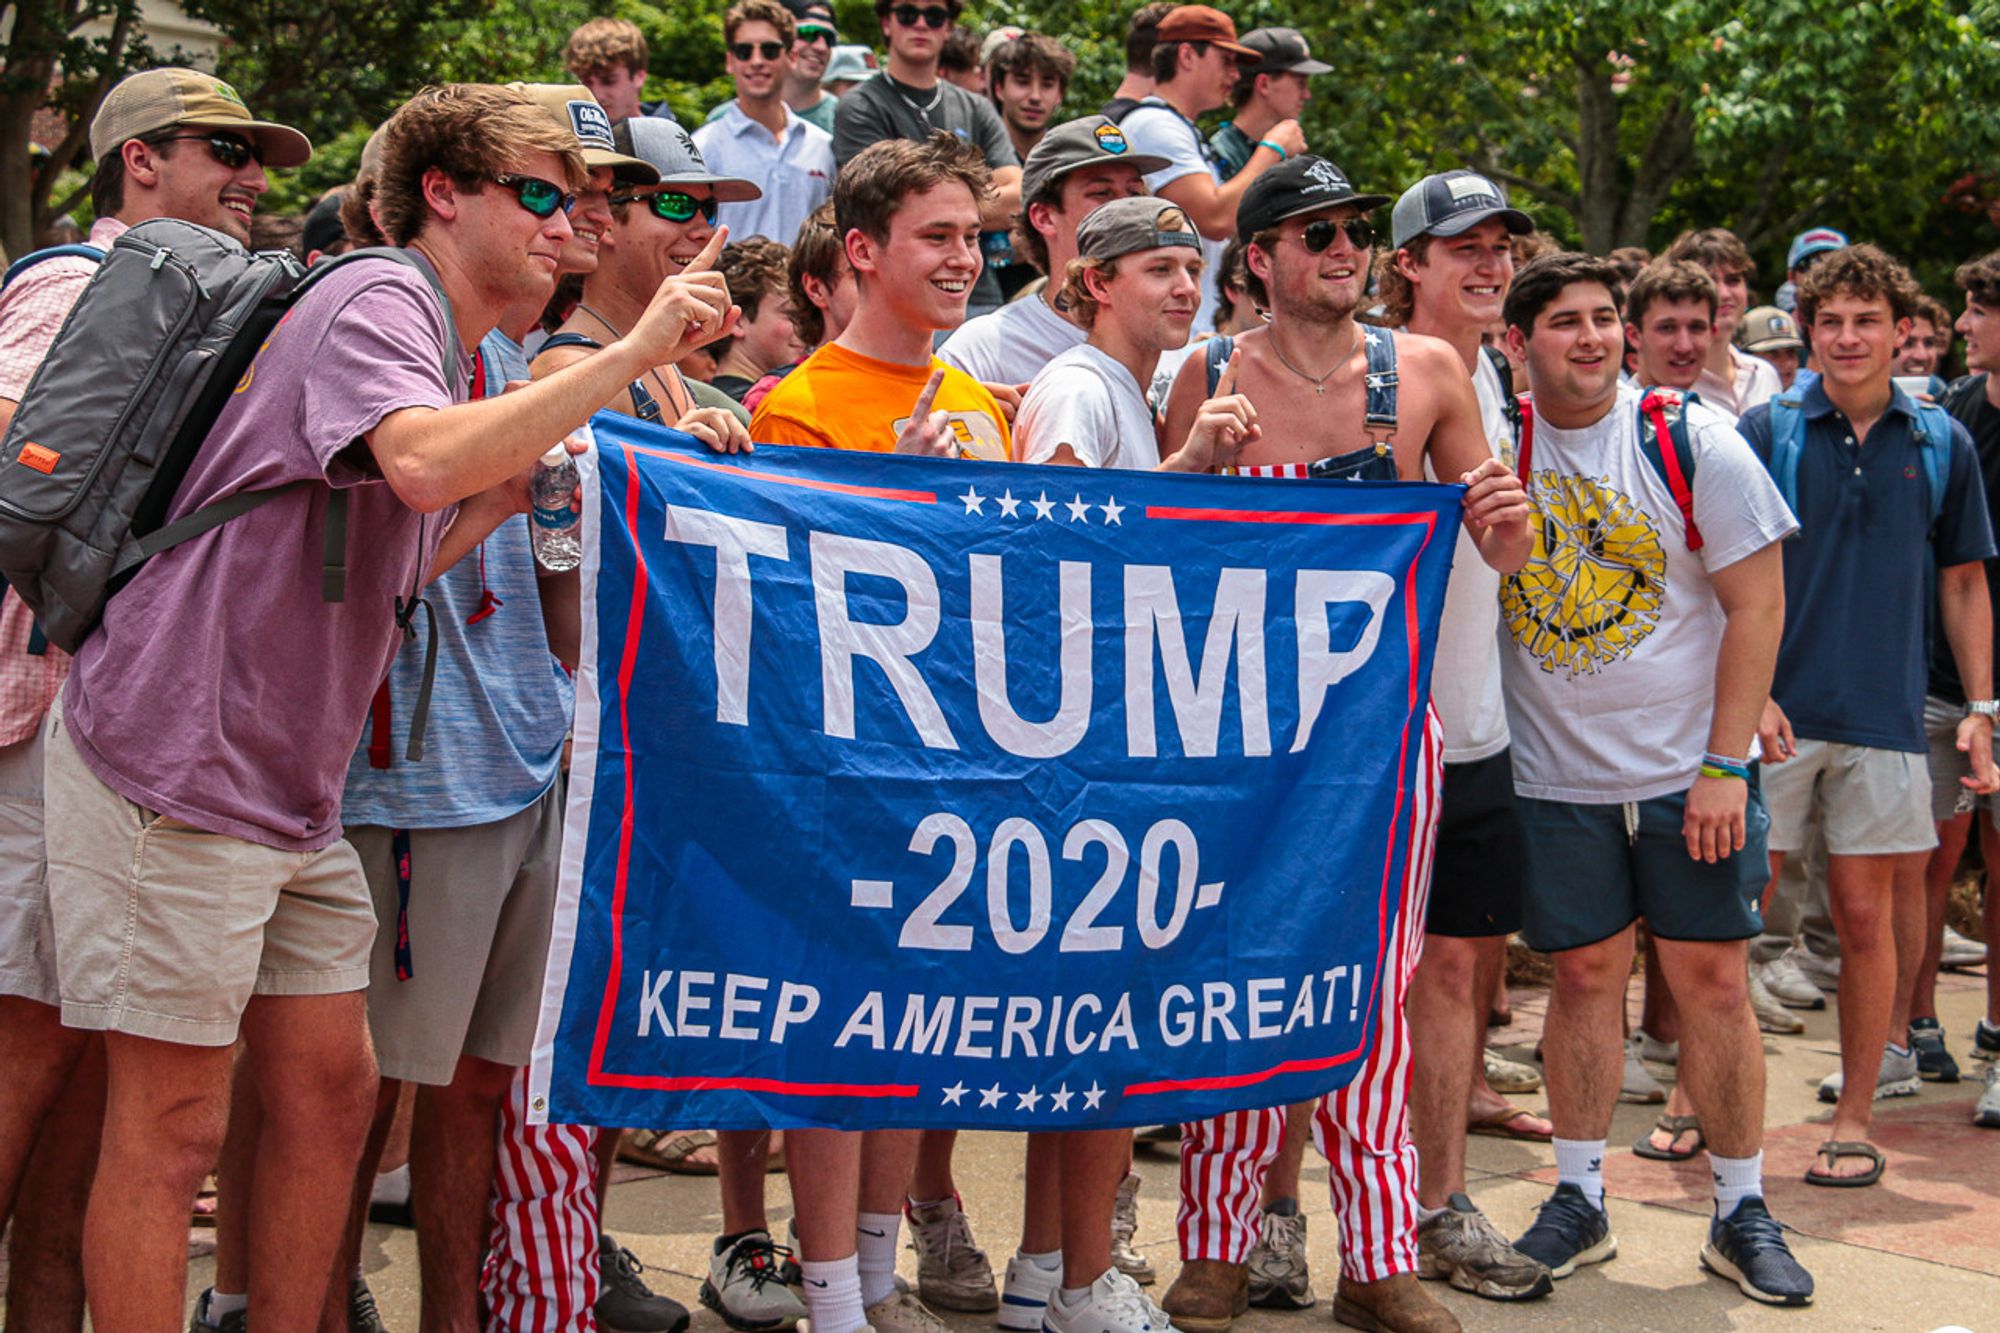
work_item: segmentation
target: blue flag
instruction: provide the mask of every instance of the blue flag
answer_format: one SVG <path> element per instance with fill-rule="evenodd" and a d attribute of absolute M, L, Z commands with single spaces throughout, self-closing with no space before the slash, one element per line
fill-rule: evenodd
<path fill-rule="evenodd" d="M 633 1126 L 1069 1129 L 1171 1122 L 1306 1099 L 1345 1084 L 1375 1039 L 1382 962 L 1434 794 L 1420 768 L 1432 651 L 1455 543 L 1460 487 L 1260 480 L 881 456 L 764 446 L 747 456 L 713 455 L 680 433 L 601 413 L 586 481 L 583 640 L 562 884 L 533 1069 L 534 1112 L 556 1122 Z"/>

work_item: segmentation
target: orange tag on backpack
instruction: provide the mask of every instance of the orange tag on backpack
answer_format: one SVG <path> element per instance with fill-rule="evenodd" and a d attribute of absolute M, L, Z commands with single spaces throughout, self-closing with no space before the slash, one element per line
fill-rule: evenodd
<path fill-rule="evenodd" d="M 18 461 L 25 465 L 47 474 L 52 474 L 60 458 L 60 453 L 33 442 L 27 442 L 22 447 Z"/>

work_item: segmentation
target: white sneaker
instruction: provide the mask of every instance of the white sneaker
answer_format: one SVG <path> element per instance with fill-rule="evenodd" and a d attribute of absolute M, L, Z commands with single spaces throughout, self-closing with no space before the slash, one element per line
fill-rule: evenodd
<path fill-rule="evenodd" d="M 1789 950 L 1783 955 L 1753 967 L 1753 972 L 1760 973 L 1765 986 L 1785 1007 L 1812 1010 L 1823 1010 L 1826 1005 L 1825 997 L 1818 987 L 1801 972 L 1794 958 L 1794 950 Z"/>
<path fill-rule="evenodd" d="M 1824 957 L 1800 946 L 1796 946 L 1786 955 L 1792 958 L 1797 969 L 1805 979 L 1825 992 L 1837 991 L 1840 971 L 1840 960 L 1838 956 Z"/>
<path fill-rule="evenodd" d="M 708 1275 L 698 1293 L 703 1304 L 718 1312 L 731 1328 L 752 1331 L 786 1328 L 803 1318 L 806 1310 L 798 1296 L 786 1284 L 785 1261 L 792 1252 L 778 1248 L 767 1233 L 760 1231 L 745 1235 L 723 1251 L 710 1256 Z"/>
<path fill-rule="evenodd" d="M 879 1333 L 949 1333 L 949 1327 L 914 1295 L 906 1291 L 900 1290 L 865 1310 L 869 1328 Z"/>
<path fill-rule="evenodd" d="M 1640 1047 L 1640 1058 L 1644 1061 L 1673 1066 L 1678 1063 L 1678 1041 L 1670 1042 L 1660 1041 L 1641 1029 L 1636 1034 Z"/>
<path fill-rule="evenodd" d="M 1976 1105 L 1973 1118 L 1974 1124 L 1981 1127 L 2000 1128 L 2000 1065 L 1989 1065 L 1983 1076 L 1984 1090 Z"/>
<path fill-rule="evenodd" d="M 1156 1282 L 1155 1270 L 1149 1259 L 1135 1248 L 1134 1241 L 1138 1224 L 1137 1197 L 1142 1181 L 1137 1174 L 1128 1172 L 1118 1187 L 1113 1215 L 1111 1257 L 1113 1266 L 1143 1286 Z"/>
<path fill-rule="evenodd" d="M 1975 967 L 1985 964 L 1988 957 L 1987 945 L 1964 937 L 1947 924 L 1943 927 L 1940 966 L 1947 969 Z"/>
<path fill-rule="evenodd" d="M 1043 1269 L 1018 1252 L 1007 1263 L 1002 1294 L 996 1322 L 1000 1328 L 1022 1333 L 1033 1333 L 1041 1328 L 1049 1299 L 1060 1286 L 1063 1273 L 1060 1265 L 1053 1269 Z"/>
<path fill-rule="evenodd" d="M 1665 1089 L 1644 1066 L 1640 1058 L 1640 1037 L 1634 1036 L 1626 1042 L 1624 1067 L 1619 1099 L 1624 1102 L 1640 1104 L 1658 1104 L 1666 1101 Z"/>
<path fill-rule="evenodd" d="M 1791 1013 L 1765 985 L 1760 975 L 1760 969 L 1753 965 L 1748 971 L 1748 994 L 1752 1010 L 1761 1031 L 1774 1034 L 1787 1035 L 1802 1033 L 1805 1029 L 1804 1022 Z"/>
<path fill-rule="evenodd" d="M 1885 1045 L 1872 1100 L 1915 1095 L 1920 1091 L 1921 1082 L 1914 1050 L 1907 1050 L 1900 1055 Z M 1837 1071 L 1821 1081 L 1817 1095 L 1821 1102 L 1834 1104 L 1838 1101 L 1844 1085 L 1843 1073 Z"/>
<path fill-rule="evenodd" d="M 945 1309 L 970 1312 L 989 1312 L 999 1307 L 994 1277 L 987 1255 L 973 1240 L 968 1221 L 955 1197 L 926 1205 L 910 1205 L 906 1210 L 919 1263 L 917 1291 L 923 1302 Z"/>
<path fill-rule="evenodd" d="M 1137 1283 L 1114 1267 L 1098 1278 L 1088 1289 L 1086 1298 L 1074 1305 L 1065 1304 L 1059 1288 L 1049 1300 L 1043 1326 L 1045 1333 L 1172 1333 L 1172 1325 L 1164 1312 L 1147 1298 Z"/>

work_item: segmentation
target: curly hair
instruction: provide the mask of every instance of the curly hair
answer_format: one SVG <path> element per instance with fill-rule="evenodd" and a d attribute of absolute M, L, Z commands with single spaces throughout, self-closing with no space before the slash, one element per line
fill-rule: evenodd
<path fill-rule="evenodd" d="M 1861 243 L 1832 252 L 1817 261 L 1797 282 L 1797 313 L 1801 324 L 1810 330 L 1821 303 L 1842 296 L 1867 300 L 1883 299 L 1888 303 L 1894 320 L 1900 321 L 1917 315 L 1921 290 L 1905 266 L 1875 245 Z"/>
<path fill-rule="evenodd" d="M 1631 282 L 1625 293 L 1625 318 L 1631 325 L 1642 326 L 1647 311 L 1655 303 L 1675 303 L 1698 302 L 1706 305 L 1713 320 L 1718 308 L 1719 292 L 1707 268 L 1688 262 L 1664 258 L 1647 264 Z"/>
<path fill-rule="evenodd" d="M 1954 275 L 1955 284 L 1974 301 L 1983 306 L 2000 307 L 2000 251 L 1996 251 L 1977 259 L 1966 262 L 1958 267 Z"/>
<path fill-rule="evenodd" d="M 460 192 L 477 193 L 528 153 L 549 152 L 561 160 L 567 190 L 580 191 L 589 181 L 576 136 L 523 93 L 486 84 L 450 84 L 426 88 L 403 105 L 380 129 L 380 168 L 350 191 L 341 209 L 342 224 L 357 245 L 387 243 L 404 247 L 419 236 L 433 215 L 423 193 L 423 176 L 433 168 L 443 172 Z"/>
<path fill-rule="evenodd" d="M 857 230 L 879 243 L 887 240 L 891 220 L 909 195 L 926 192 L 949 180 L 965 185 L 976 201 L 983 201 L 991 191 L 991 171 L 978 149 L 948 131 L 938 130 L 925 140 L 888 139 L 876 142 L 851 159 L 836 177 L 832 194 L 836 221 L 842 236 Z"/>
<path fill-rule="evenodd" d="M 1076 56 L 1051 37 L 1036 32 L 1026 32 L 999 47 L 987 64 L 989 94 L 997 102 L 996 90 L 1012 72 L 1054 78 L 1065 95 L 1076 66 Z"/>
<path fill-rule="evenodd" d="M 727 284 L 731 301 L 741 308 L 743 321 L 756 319 L 765 299 L 774 298 L 782 302 L 786 297 L 790 251 L 784 244 L 762 237 L 754 237 L 744 241 L 731 243 L 723 248 L 718 267 Z"/>
<path fill-rule="evenodd" d="M 1428 264 L 1428 251 L 1434 238 L 1431 233 L 1422 233 L 1412 238 L 1398 250 L 1383 249 L 1376 257 L 1375 272 L 1377 294 L 1383 307 L 1384 326 L 1395 328 L 1406 326 L 1414 312 L 1415 288 L 1396 262 L 1399 253 L 1407 253 L 1416 264 L 1422 266 Z"/>
<path fill-rule="evenodd" d="M 1930 322 L 1937 333 L 1945 334 L 1948 339 L 1953 330 L 1953 319 L 1949 310 L 1943 303 L 1926 293 L 1919 293 L 1914 317 Z"/>
<path fill-rule="evenodd" d="M 1504 302 L 1503 319 L 1506 326 L 1519 328 L 1532 335 L 1535 319 L 1571 285 L 1596 283 L 1604 286 L 1616 306 L 1620 301 L 1621 281 L 1617 267 L 1606 259 L 1583 253 L 1556 251 L 1531 260 L 1517 271 Z"/>
<path fill-rule="evenodd" d="M 582 80 L 588 76 L 622 67 L 632 75 L 646 72 L 649 52 L 646 39 L 637 25 L 627 20 L 602 16 L 587 21 L 572 32 L 564 48 L 563 59 L 565 67 L 574 78 Z"/>
<path fill-rule="evenodd" d="M 831 202 L 820 205 L 802 224 L 791 248 L 787 269 L 787 285 L 795 328 L 802 343 L 812 349 L 825 341 L 825 316 L 821 308 L 813 302 L 804 284 L 809 276 L 829 291 L 834 287 L 846 262 L 840 229 L 836 224 Z"/>

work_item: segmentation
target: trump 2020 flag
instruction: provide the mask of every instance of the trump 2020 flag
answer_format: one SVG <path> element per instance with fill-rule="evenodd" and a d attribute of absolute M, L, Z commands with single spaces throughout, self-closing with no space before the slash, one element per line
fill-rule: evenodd
<path fill-rule="evenodd" d="M 582 650 L 562 881 L 532 1076 L 532 1113 L 552 1121 L 615 1126 L 1085 1128 L 1179 1121 L 1304 1099 L 1347 1083 L 1375 1037 L 1382 1001 L 1381 963 L 1407 882 L 1426 857 L 1432 785 L 1420 767 L 1433 645 L 1457 533 L 1459 487 L 1165 475 L 761 447 L 749 456 L 718 456 L 672 431 L 601 413 L 585 487 Z"/>

